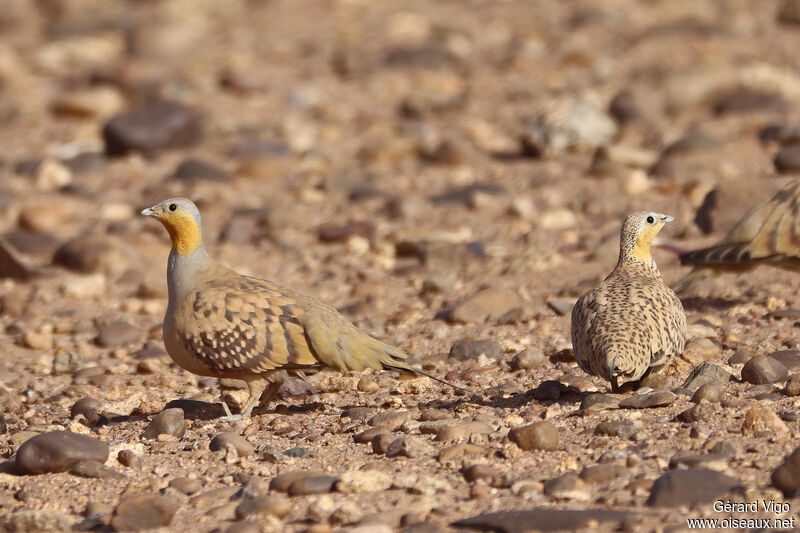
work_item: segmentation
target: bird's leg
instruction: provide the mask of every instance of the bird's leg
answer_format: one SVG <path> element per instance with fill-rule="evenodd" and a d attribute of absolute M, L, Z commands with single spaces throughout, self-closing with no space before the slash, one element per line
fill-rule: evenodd
<path fill-rule="evenodd" d="M 266 381 L 263 379 L 257 379 L 255 380 L 249 380 L 246 382 L 248 387 L 249 393 L 248 399 L 242 407 L 240 413 L 235 415 L 231 414 L 229 407 L 222 401 L 223 408 L 227 415 L 221 418 L 227 420 L 238 420 L 249 417 L 253 409 L 260 397 L 266 386 Z"/>
<path fill-rule="evenodd" d="M 268 404 L 277 391 L 279 390 L 282 384 L 282 381 L 269 381 L 269 384 L 266 389 L 261 395 L 258 405 L 260 407 L 268 405 Z"/>
<path fill-rule="evenodd" d="M 248 417 L 258 402 L 267 384 L 266 380 L 262 379 L 253 380 L 247 381 L 247 385 L 249 390 L 249 398 L 242 408 L 241 413 L 243 417 Z"/>
<path fill-rule="evenodd" d="M 618 377 L 619 376 L 615 375 L 616 365 L 615 360 L 608 363 L 607 369 L 609 381 L 611 382 L 611 392 L 615 394 L 619 393 L 620 389 L 618 382 Z"/>

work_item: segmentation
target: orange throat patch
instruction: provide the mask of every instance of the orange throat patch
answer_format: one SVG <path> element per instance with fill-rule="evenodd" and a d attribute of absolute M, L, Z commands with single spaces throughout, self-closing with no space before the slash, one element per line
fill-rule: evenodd
<path fill-rule="evenodd" d="M 181 212 L 182 213 L 169 214 L 163 215 L 160 220 L 167 230 L 170 236 L 174 249 L 182 256 L 187 256 L 194 252 L 200 244 L 201 240 L 200 231 L 194 219 L 190 214 Z"/>

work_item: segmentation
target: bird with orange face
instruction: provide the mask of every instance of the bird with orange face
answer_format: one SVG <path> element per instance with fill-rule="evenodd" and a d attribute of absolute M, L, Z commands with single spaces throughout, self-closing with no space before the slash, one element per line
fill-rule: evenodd
<path fill-rule="evenodd" d="M 581 368 L 588 373 L 610 380 L 614 392 L 619 391 L 619 379 L 639 380 L 649 372 L 657 371 L 683 352 L 686 333 L 686 317 L 682 304 L 673 291 L 664 283 L 650 250 L 654 238 L 667 223 L 674 221 L 673 217 L 653 212 L 640 212 L 629 215 L 624 221 L 621 232 L 619 260 L 613 271 L 598 285 L 587 292 L 577 302 L 572 311 L 571 334 L 575 358 Z"/>
<path fill-rule="evenodd" d="M 307 295 L 266 280 L 241 275 L 211 259 L 203 244 L 200 214 L 194 203 L 184 198 L 172 198 L 144 210 L 141 214 L 153 217 L 165 226 L 172 242 L 167 271 L 168 305 L 163 324 L 163 335 L 167 353 L 177 365 L 197 375 L 242 379 L 248 384 L 249 397 L 241 409 L 243 415 L 249 415 L 260 399 L 266 404 L 288 375 L 303 375 L 326 367 L 341 371 L 374 369 L 392 369 L 422 374 L 455 388 L 459 388 L 407 363 L 408 354 L 401 349 L 374 339 L 357 328 L 333 308 Z"/>

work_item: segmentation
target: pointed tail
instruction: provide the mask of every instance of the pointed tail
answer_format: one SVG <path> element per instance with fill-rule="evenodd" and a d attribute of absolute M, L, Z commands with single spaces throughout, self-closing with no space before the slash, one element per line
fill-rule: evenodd
<path fill-rule="evenodd" d="M 441 379 L 426 371 L 406 363 L 405 360 L 408 356 L 406 352 L 396 347 L 384 343 L 380 349 L 379 356 L 380 361 L 384 368 L 410 372 L 425 376 L 433 380 L 468 394 L 474 394 L 475 391 L 470 390 L 451 383 L 445 380 Z"/>

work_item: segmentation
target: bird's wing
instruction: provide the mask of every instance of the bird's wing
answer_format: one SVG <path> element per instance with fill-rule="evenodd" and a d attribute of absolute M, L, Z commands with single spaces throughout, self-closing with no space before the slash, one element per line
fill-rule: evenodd
<path fill-rule="evenodd" d="M 751 209 L 720 242 L 711 247 L 686 253 L 679 257 L 684 264 L 711 265 L 734 264 L 773 258 L 777 256 L 800 257 L 800 180 L 793 180 L 778 190 L 769 198 Z"/>
<path fill-rule="evenodd" d="M 305 311 L 293 299 L 282 292 L 280 288 L 268 282 L 242 277 L 212 281 L 189 293 L 180 303 L 177 310 L 177 331 L 187 348 L 212 369 L 221 373 L 234 374 L 268 372 L 278 369 L 301 369 L 320 365 L 308 340 L 302 320 Z"/>

